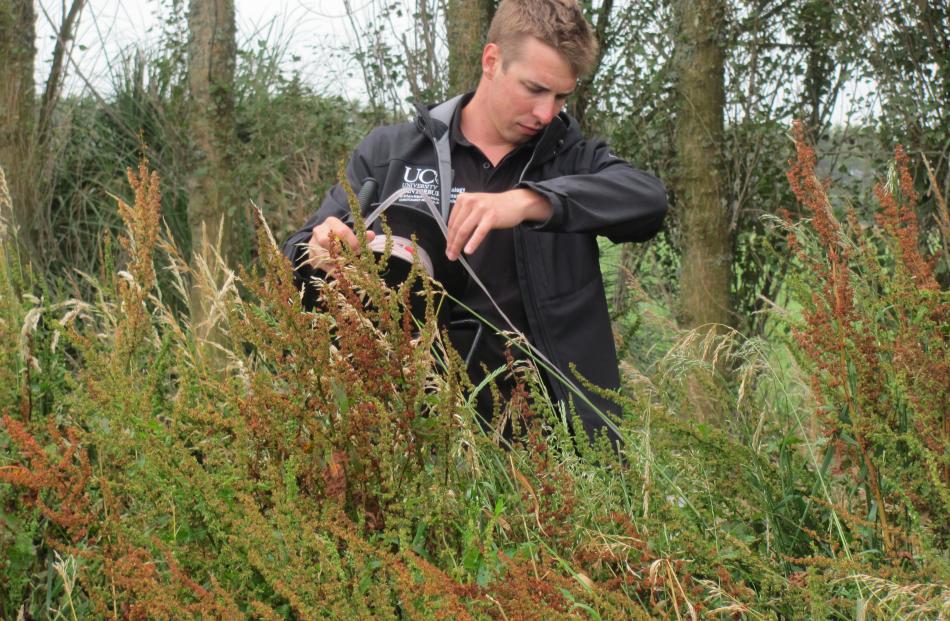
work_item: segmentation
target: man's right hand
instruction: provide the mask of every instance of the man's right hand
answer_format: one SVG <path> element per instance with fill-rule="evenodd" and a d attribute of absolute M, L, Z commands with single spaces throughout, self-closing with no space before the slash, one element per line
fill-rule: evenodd
<path fill-rule="evenodd" d="M 308 254 L 307 263 L 313 268 L 329 273 L 336 267 L 330 255 L 330 249 L 334 243 L 346 243 L 353 251 L 359 248 L 358 238 L 351 228 L 337 218 L 330 216 L 322 223 L 314 228 L 310 237 L 307 250 Z M 375 237 L 375 233 L 369 229 L 366 233 L 367 241 L 372 241 Z"/>

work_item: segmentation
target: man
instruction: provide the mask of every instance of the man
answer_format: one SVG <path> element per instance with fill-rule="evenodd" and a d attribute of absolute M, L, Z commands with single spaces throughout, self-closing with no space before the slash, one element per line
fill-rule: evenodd
<path fill-rule="evenodd" d="M 422 107 L 414 123 L 377 128 L 356 148 L 347 168 L 348 182 L 358 190 L 368 178 L 379 183 L 379 200 L 402 188 L 429 195 L 449 213 L 446 258 L 456 260 L 463 254 L 512 323 L 569 378 L 571 364 L 592 383 L 607 388 L 619 388 L 619 374 L 599 262 L 597 234 L 618 242 L 647 240 L 658 231 L 667 210 L 665 188 L 653 175 L 637 170 L 610 152 L 603 141 L 588 141 L 580 134 L 577 122 L 561 110 L 581 75 L 591 70 L 597 55 L 596 39 L 575 0 L 502 0 L 491 24 L 482 58 L 482 77 L 474 94 L 463 95 L 428 110 Z M 357 249 L 356 234 L 344 223 L 349 213 L 344 189 L 336 185 L 314 216 L 283 247 L 303 280 L 330 268 L 328 249 L 337 240 Z M 475 358 L 469 369 L 476 384 L 482 377 L 482 364 L 491 370 L 504 364 L 505 339 L 491 333 L 475 343 Z M 484 294 L 471 282 L 461 301 L 499 327 L 508 329 Z M 605 426 L 602 417 L 582 399 L 572 400 L 588 434 Z M 559 401 L 572 399 L 569 388 L 545 372 L 545 383 Z M 461 351 L 472 345 L 472 336 L 455 329 L 451 337 Z M 585 396 L 601 411 L 615 410 L 607 400 L 585 390 Z M 490 417 L 492 408 L 488 391 L 480 393 L 479 413 Z M 502 382 L 503 394 L 511 388 L 510 379 Z M 456 308 L 454 319 L 465 314 Z"/>

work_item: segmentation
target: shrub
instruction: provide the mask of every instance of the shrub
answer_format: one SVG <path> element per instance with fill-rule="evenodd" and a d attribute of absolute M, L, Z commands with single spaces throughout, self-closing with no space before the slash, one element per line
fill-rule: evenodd
<path fill-rule="evenodd" d="M 793 190 L 810 215 L 810 226 L 793 228 L 791 240 L 801 264 L 800 300 L 804 308 L 804 321 L 794 333 L 812 372 L 812 388 L 820 403 L 816 415 L 828 439 L 828 458 L 839 472 L 851 475 L 857 484 L 843 500 L 846 512 L 860 517 L 885 555 L 914 554 L 923 543 L 908 536 L 913 531 L 933 538 L 930 543 L 944 549 L 950 540 L 950 451 L 950 349 L 947 328 L 950 323 L 950 300 L 933 276 L 933 261 L 921 254 L 914 208 L 917 197 L 908 169 L 908 155 L 898 146 L 887 180 L 874 187 L 880 207 L 874 228 L 863 227 L 850 207 L 844 209 L 844 222 L 837 219 L 827 186 L 815 175 L 815 152 L 805 143 L 800 125 L 795 125 L 796 157 L 788 174 Z"/>

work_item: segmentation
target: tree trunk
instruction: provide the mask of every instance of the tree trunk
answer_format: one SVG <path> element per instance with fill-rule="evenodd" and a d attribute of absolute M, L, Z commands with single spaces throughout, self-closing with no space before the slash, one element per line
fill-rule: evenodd
<path fill-rule="evenodd" d="M 712 324 L 733 325 L 730 289 L 731 273 L 731 238 L 720 169 L 724 111 L 724 53 L 718 38 L 723 26 L 725 6 L 722 0 L 676 0 L 673 5 L 680 30 L 675 50 L 678 84 L 679 108 L 677 112 L 675 138 L 677 165 L 673 180 L 681 230 L 682 264 L 679 317 L 681 326 L 692 328 Z"/>
<path fill-rule="evenodd" d="M 234 77 L 236 58 L 236 41 L 235 10 L 233 0 L 190 0 L 188 23 L 190 33 L 188 71 L 192 105 L 189 123 L 196 153 L 192 175 L 189 181 L 188 217 L 193 251 L 199 252 L 205 232 L 212 240 L 216 240 L 219 230 L 225 230 L 221 242 L 222 256 L 229 257 L 234 249 L 233 241 L 236 225 L 237 206 L 231 198 L 236 195 L 230 186 L 230 154 L 234 133 Z"/>
<path fill-rule="evenodd" d="M 0 0 L 0 165 L 5 170 L 14 212 L 0 214 L 5 219 L 13 219 L 12 225 L 19 228 L 21 242 L 29 244 L 35 233 L 33 217 L 35 202 L 35 187 L 31 173 L 33 157 L 34 116 L 35 104 L 34 100 L 35 16 L 32 0 Z"/>
<path fill-rule="evenodd" d="M 234 130 L 234 78 L 236 59 L 236 32 L 234 0 L 191 0 L 188 13 L 189 41 L 188 74 L 191 97 L 189 125 L 195 149 L 195 161 L 189 182 L 188 217 L 195 268 L 190 301 L 192 327 L 199 341 L 223 342 L 222 317 L 214 315 L 214 295 L 225 276 L 216 254 L 229 263 L 235 258 L 240 233 L 246 231 L 241 222 L 238 195 L 232 185 L 232 150 Z M 206 348 L 211 362 L 218 361 L 215 347 Z"/>
<path fill-rule="evenodd" d="M 591 4 L 583 3 L 585 14 L 591 23 L 599 48 L 599 53 L 597 62 L 588 75 L 580 77 L 576 90 L 569 100 L 568 108 L 571 114 L 579 123 L 584 134 L 593 133 L 588 117 L 587 112 L 595 101 L 594 81 L 600 68 L 602 59 L 612 50 L 614 37 L 610 36 L 609 26 L 611 14 L 613 10 L 613 0 L 603 0 L 598 8 L 594 8 Z"/>
<path fill-rule="evenodd" d="M 724 135 L 724 53 L 718 38 L 724 19 L 724 0 L 674 0 L 674 10 L 679 30 L 673 59 L 677 73 L 678 106 L 675 129 L 676 169 L 672 179 L 681 232 L 681 271 L 678 317 L 680 325 L 686 328 L 722 332 L 733 322 L 730 288 L 731 274 L 731 238 L 720 169 L 721 151 Z M 712 424 L 721 423 L 724 416 L 717 391 L 715 374 L 709 375 L 698 369 L 686 379 L 694 418 Z M 716 347 L 708 347 L 709 363 L 715 363 L 714 372 L 729 375 L 728 363 L 714 354 Z"/>
<path fill-rule="evenodd" d="M 475 89 L 481 76 L 481 55 L 485 42 L 487 31 L 494 12 L 494 4 L 492 0 L 449 0 L 447 14 L 447 36 L 449 48 L 449 96 Z"/>
<path fill-rule="evenodd" d="M 811 0 L 800 7 L 800 15 L 802 39 L 799 43 L 806 49 L 805 71 L 802 98 L 802 108 L 800 116 L 806 123 L 806 131 L 811 142 L 817 144 L 832 104 L 837 97 L 837 93 L 831 93 L 837 64 L 832 52 L 839 41 L 835 33 L 836 16 L 834 6 L 822 0 Z"/>

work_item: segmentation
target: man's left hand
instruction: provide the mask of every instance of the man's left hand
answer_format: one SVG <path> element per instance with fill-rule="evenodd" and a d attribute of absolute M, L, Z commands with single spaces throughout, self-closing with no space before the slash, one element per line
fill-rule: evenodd
<path fill-rule="evenodd" d="M 526 220 L 542 222 L 550 217 L 552 208 L 548 200 L 540 194 L 531 190 L 521 188 L 499 193 L 464 192 L 458 195 L 449 219 L 446 255 L 450 260 L 456 260 L 463 249 L 466 254 L 472 254 L 492 229 L 512 228 Z"/>

